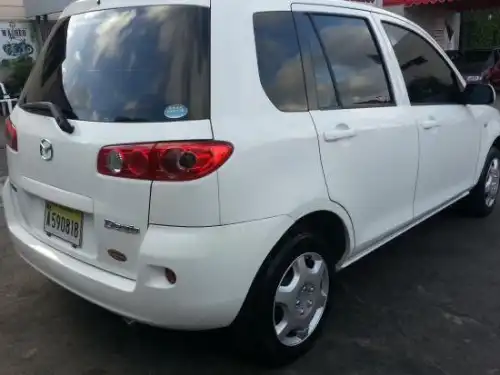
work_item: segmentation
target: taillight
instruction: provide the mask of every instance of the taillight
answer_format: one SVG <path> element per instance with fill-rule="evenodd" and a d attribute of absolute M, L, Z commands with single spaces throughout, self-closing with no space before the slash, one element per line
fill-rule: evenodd
<path fill-rule="evenodd" d="M 18 151 L 18 145 L 17 132 L 16 128 L 10 119 L 11 118 L 7 118 L 5 122 L 5 131 L 6 143 L 12 150 L 17 151 Z"/>
<path fill-rule="evenodd" d="M 107 146 L 101 149 L 98 156 L 97 167 L 99 173 L 105 175 L 124 178 L 161 181 L 190 181 L 204 177 L 220 168 L 229 158 L 233 151 L 233 146 L 227 142 L 209 141 L 187 141 L 185 142 L 170 142 L 138 144 Z"/>

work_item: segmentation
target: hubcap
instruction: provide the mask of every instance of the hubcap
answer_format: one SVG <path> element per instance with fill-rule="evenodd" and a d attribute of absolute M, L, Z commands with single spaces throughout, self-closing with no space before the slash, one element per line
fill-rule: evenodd
<path fill-rule="evenodd" d="M 328 269 L 325 261 L 318 253 L 305 253 L 295 259 L 284 274 L 276 291 L 274 303 L 274 326 L 277 337 L 281 343 L 287 346 L 296 346 L 305 341 L 314 331 L 320 322 L 326 306 L 329 289 L 329 278 Z"/>
<path fill-rule="evenodd" d="M 498 159 L 494 158 L 491 162 L 486 176 L 485 189 L 485 202 L 488 207 L 492 207 L 494 205 L 499 190 L 500 178 L 500 163 Z"/>

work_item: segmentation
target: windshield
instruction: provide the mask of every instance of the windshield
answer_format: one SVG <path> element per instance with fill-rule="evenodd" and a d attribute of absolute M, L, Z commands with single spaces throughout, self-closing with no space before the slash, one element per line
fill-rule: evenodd
<path fill-rule="evenodd" d="M 70 118 L 86 121 L 111 122 L 156 122 L 209 119 L 210 112 L 210 9 L 204 7 L 181 5 L 151 6 L 97 11 L 73 16 L 59 21 L 40 55 L 20 98 L 20 103 L 47 101 L 54 103 Z"/>

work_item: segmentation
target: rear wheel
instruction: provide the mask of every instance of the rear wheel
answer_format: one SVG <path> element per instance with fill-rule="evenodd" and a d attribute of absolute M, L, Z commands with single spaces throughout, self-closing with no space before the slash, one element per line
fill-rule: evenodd
<path fill-rule="evenodd" d="M 500 151 L 493 147 L 488 154 L 481 175 L 477 184 L 468 196 L 464 199 L 463 206 L 466 213 L 478 217 L 486 217 L 492 213 L 496 204 L 500 185 Z"/>
<path fill-rule="evenodd" d="M 291 362 L 309 350 L 319 335 L 331 302 L 332 280 L 335 269 L 328 247 L 321 237 L 306 230 L 289 235 L 279 243 L 274 256 L 265 263 L 259 273 L 235 326 L 237 334 L 236 340 L 247 340 L 246 347 L 258 360 L 268 365 L 283 365 Z"/>

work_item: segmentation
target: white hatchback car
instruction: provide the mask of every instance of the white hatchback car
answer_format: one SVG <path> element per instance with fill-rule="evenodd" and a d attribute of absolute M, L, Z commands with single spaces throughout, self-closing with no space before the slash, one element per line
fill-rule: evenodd
<path fill-rule="evenodd" d="M 334 274 L 430 216 L 461 199 L 462 208 L 479 217 L 491 214 L 497 198 L 500 172 L 500 113 L 490 105 L 496 98 L 490 85 L 466 84 L 453 64 L 428 33 L 404 18 L 376 8 L 346 1 L 310 0 L 249 0 L 82 0 L 67 7 L 40 54 L 17 107 L 7 122 L 9 179 L 3 190 L 5 213 L 15 249 L 30 265 L 57 283 L 88 300 L 132 320 L 175 329 L 198 330 L 232 326 L 261 357 L 276 363 L 291 361 L 311 347 L 335 298 L 332 287 Z"/>

